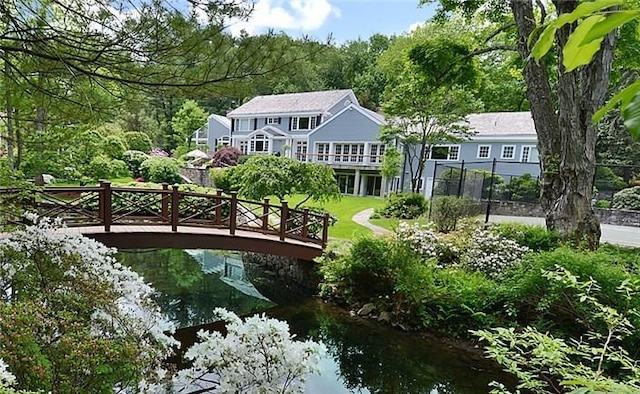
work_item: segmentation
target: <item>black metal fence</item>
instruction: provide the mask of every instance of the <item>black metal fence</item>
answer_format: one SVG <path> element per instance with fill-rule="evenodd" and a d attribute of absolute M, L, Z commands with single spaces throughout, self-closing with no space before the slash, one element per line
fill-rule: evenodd
<path fill-rule="evenodd" d="M 435 163 L 431 193 L 431 198 L 439 196 L 452 196 L 463 197 L 487 203 L 487 219 L 491 208 L 492 201 L 513 201 L 523 203 L 538 204 L 540 192 L 540 170 L 539 163 L 526 163 L 501 161 L 495 159 L 491 161 L 478 161 L 454 163 L 448 162 Z M 640 185 L 640 166 L 598 164 L 594 180 L 594 192 L 593 199 L 594 205 L 603 208 L 608 208 L 611 204 L 615 193 L 627 187 Z"/>

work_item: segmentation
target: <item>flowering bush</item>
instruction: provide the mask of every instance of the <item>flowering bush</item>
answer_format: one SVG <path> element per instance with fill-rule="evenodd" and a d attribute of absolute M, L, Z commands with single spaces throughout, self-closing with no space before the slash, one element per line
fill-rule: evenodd
<path fill-rule="evenodd" d="M 169 153 L 158 147 L 154 147 L 149 153 L 150 156 L 163 157 L 169 157 Z"/>
<path fill-rule="evenodd" d="M 529 248 L 520 245 L 515 241 L 505 238 L 486 229 L 478 228 L 472 233 L 469 247 L 463 257 L 463 261 L 465 265 L 473 270 L 480 271 L 491 277 L 499 276 L 505 269 L 519 262 L 524 254 L 529 251 Z"/>
<path fill-rule="evenodd" d="M 400 222 L 396 231 L 396 241 L 405 244 L 412 250 L 425 258 L 430 258 L 437 257 L 436 245 L 439 240 L 430 225 L 421 225 L 417 223 L 410 225 L 406 222 Z"/>
<path fill-rule="evenodd" d="M 213 313 L 228 323 L 226 337 L 218 332 L 199 331 L 198 336 L 201 341 L 192 346 L 186 353 L 185 357 L 194 363 L 191 368 L 180 371 L 174 379 L 173 384 L 175 390 L 181 392 L 185 390 L 206 390 L 211 393 L 283 393 L 302 392 L 305 379 L 308 374 L 315 372 L 321 354 L 326 351 L 323 345 L 310 341 L 296 341 L 290 333 L 288 323 L 262 316 L 252 316 L 243 321 L 236 315 L 218 307 Z"/>
<path fill-rule="evenodd" d="M 20 388 L 29 389 L 55 390 L 59 392 L 102 392 L 117 387 L 125 389 L 135 386 L 142 376 L 149 376 L 177 343 L 168 333 L 173 332 L 174 326 L 164 318 L 153 298 L 154 292 L 139 275 L 118 263 L 114 257 L 115 250 L 77 234 L 62 231 L 60 222 L 29 216 L 37 225 L 12 232 L 8 238 L 0 240 L 0 355 L 16 378 Z M 6 379 L 6 366 L 2 365 L 2 369 Z"/>
<path fill-rule="evenodd" d="M 11 386 L 15 381 L 15 376 L 8 371 L 6 363 L 1 359 L 0 360 L 0 388 L 4 386 Z"/>
<path fill-rule="evenodd" d="M 191 368 L 178 372 L 172 379 L 160 366 L 178 343 L 170 335 L 175 328 L 160 311 L 153 298 L 154 291 L 139 275 L 117 262 L 114 257 L 115 250 L 75 233 L 66 232 L 59 221 L 27 214 L 27 219 L 37 224 L 11 233 L 9 237 L 0 240 L 0 393 L 27 393 L 5 388 L 14 384 L 20 389 L 66 392 L 144 392 L 158 394 L 166 392 L 200 392 L 203 384 L 212 389 L 207 392 L 301 392 L 305 376 L 314 371 L 324 347 L 311 341 L 295 341 L 286 323 L 260 316 L 250 317 L 244 322 L 232 313 L 222 310 L 213 311 L 228 323 L 226 336 L 216 333 L 200 333 L 201 341 L 187 351 L 186 357 L 194 363 Z"/>
<path fill-rule="evenodd" d="M 406 222 L 400 222 L 396 231 L 396 241 L 401 244 L 405 245 L 425 259 L 434 258 L 438 259 L 438 266 L 442 267 L 457 263 L 459 252 L 457 247 L 451 243 L 437 236 L 433 229 L 433 224 L 421 225 L 417 223 L 410 225 Z"/>

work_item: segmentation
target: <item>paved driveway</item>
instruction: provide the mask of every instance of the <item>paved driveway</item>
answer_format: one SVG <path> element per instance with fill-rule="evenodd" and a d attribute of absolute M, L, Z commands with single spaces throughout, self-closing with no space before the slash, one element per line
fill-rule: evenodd
<path fill-rule="evenodd" d="M 601 238 L 601 242 L 606 242 L 626 246 L 640 247 L 640 227 L 621 226 L 602 224 L 601 227 L 602 234 Z M 527 224 L 540 225 L 544 226 L 545 224 L 544 218 L 536 217 L 524 217 L 508 216 L 490 215 L 490 222 L 515 222 Z"/>

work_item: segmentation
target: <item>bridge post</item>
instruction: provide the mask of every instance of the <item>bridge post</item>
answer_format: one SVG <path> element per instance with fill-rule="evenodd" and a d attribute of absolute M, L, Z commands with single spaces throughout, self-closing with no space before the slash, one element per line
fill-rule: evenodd
<path fill-rule="evenodd" d="M 176 233 L 179 221 L 179 190 L 178 192 L 179 186 L 177 185 L 172 185 L 171 202 L 171 223 L 172 231 Z"/>
<path fill-rule="evenodd" d="M 235 233 L 236 228 L 237 210 L 237 191 L 232 191 L 230 192 L 231 196 L 230 217 L 230 221 L 229 225 L 230 235 L 234 235 Z"/>
<path fill-rule="evenodd" d="M 215 208 L 215 219 L 214 224 L 216 225 L 220 225 L 221 223 L 222 207 L 222 200 L 221 198 L 222 194 L 222 190 L 218 189 L 216 193 L 216 197 L 214 198 Z"/>
<path fill-rule="evenodd" d="M 264 201 L 263 206 L 262 225 L 262 229 L 265 233 L 268 229 L 269 206 L 269 198 L 265 198 Z"/>
<path fill-rule="evenodd" d="M 302 236 L 305 240 L 308 236 L 308 224 L 309 214 L 309 210 L 310 209 L 306 208 L 303 211 L 303 215 L 302 232 Z"/>
<path fill-rule="evenodd" d="M 162 220 L 166 222 L 168 221 L 169 201 L 170 195 L 169 197 L 168 189 L 169 191 L 168 183 L 164 182 L 162 184 L 162 189 L 163 191 L 161 195 L 161 214 Z"/>
<path fill-rule="evenodd" d="M 110 232 L 110 230 L 112 219 L 112 203 L 111 184 L 109 181 L 101 180 L 100 183 L 101 188 L 103 189 L 101 193 L 102 197 L 101 202 L 101 209 L 105 232 Z"/>
<path fill-rule="evenodd" d="M 325 213 L 324 217 L 323 218 L 323 224 L 322 241 L 322 245 L 323 249 L 327 246 L 328 240 L 329 219 L 330 217 L 329 213 Z"/>
<path fill-rule="evenodd" d="M 284 200 L 281 201 L 282 207 L 281 205 L 280 222 L 280 240 L 283 241 L 285 240 L 287 225 L 289 214 L 288 202 Z"/>

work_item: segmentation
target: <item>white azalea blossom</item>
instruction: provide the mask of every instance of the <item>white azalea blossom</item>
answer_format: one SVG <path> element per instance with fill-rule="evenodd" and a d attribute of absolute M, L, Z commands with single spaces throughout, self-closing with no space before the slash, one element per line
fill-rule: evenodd
<path fill-rule="evenodd" d="M 15 376 L 8 370 L 8 366 L 7 365 L 1 358 L 0 360 L 0 388 L 5 387 L 11 386 L 15 381 Z"/>
<path fill-rule="evenodd" d="M 460 253 L 457 247 L 451 243 L 437 236 L 432 223 L 422 225 L 417 223 L 410 225 L 406 222 L 400 222 L 396 232 L 396 241 L 405 244 L 413 251 L 425 259 L 436 258 L 439 262 L 438 267 L 443 268 L 445 264 L 450 264 L 449 259 L 450 256 L 456 256 Z"/>
<path fill-rule="evenodd" d="M 217 332 L 199 331 L 198 336 L 200 341 L 187 350 L 185 357 L 194 363 L 191 368 L 180 371 L 174 379 L 173 384 L 176 391 L 188 393 L 195 390 L 208 389 L 213 393 L 296 393 L 303 392 L 305 379 L 308 374 L 316 372 L 320 356 L 326 351 L 323 345 L 310 341 L 298 341 L 290 334 L 288 323 L 258 315 L 247 318 L 243 321 L 236 315 L 223 309 L 217 309 L 213 312 L 220 318 L 227 322 L 227 335 Z"/>
<path fill-rule="evenodd" d="M 488 230 L 479 228 L 472 233 L 470 245 L 465 254 L 463 260 L 468 267 L 474 270 L 482 272 L 493 277 L 499 276 L 504 270 L 520 261 L 525 253 L 531 250 L 525 246 L 520 245 L 515 241 L 494 233 Z"/>

